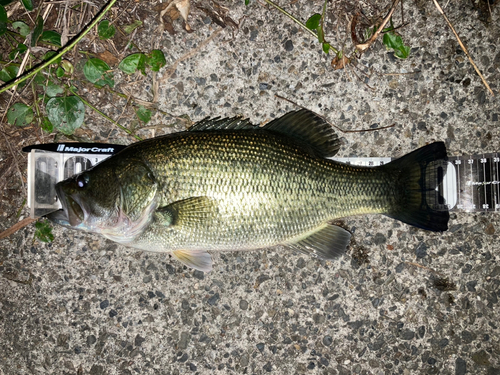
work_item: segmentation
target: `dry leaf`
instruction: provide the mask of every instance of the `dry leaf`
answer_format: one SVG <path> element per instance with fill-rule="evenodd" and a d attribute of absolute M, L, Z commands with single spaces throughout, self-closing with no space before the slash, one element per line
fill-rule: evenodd
<path fill-rule="evenodd" d="M 334 59 L 333 59 L 331 64 L 334 69 L 337 70 L 342 69 L 351 61 L 344 55 L 339 59 L 337 55 Z"/>
<path fill-rule="evenodd" d="M 104 52 L 100 53 L 97 54 L 97 55 L 101 60 L 105 61 L 108 65 L 112 66 L 118 64 L 119 60 L 118 58 L 113 55 L 113 54 L 106 50 Z"/>
<path fill-rule="evenodd" d="M 191 28 L 188 23 L 188 18 L 190 11 L 190 0 L 173 0 L 160 14 L 161 20 L 164 15 L 168 13 L 169 17 L 173 20 L 177 19 L 179 14 L 181 15 L 185 22 L 185 27 L 188 32 L 190 32 Z"/>

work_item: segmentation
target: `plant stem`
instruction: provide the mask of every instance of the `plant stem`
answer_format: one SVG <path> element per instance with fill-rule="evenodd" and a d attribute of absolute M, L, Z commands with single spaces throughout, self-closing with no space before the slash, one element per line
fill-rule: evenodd
<path fill-rule="evenodd" d="M 314 38 L 319 40 L 317 34 L 312 30 L 306 27 L 306 25 L 289 13 L 271 0 L 264 0 L 265 2 L 274 7 L 300 26 L 306 31 L 314 37 Z M 326 11 L 326 4 L 327 0 L 325 0 L 322 19 L 324 18 L 324 15 Z M 338 55 L 339 51 L 330 45 L 330 48 Z M 325 41 L 320 41 L 321 44 Z"/>
<path fill-rule="evenodd" d="M 96 108 L 70 88 L 70 92 L 79 98 L 83 103 L 94 111 L 123 130 L 127 133 L 135 138 L 141 142 L 142 138 L 134 134 L 128 129 L 115 121 L 105 114 Z"/>
<path fill-rule="evenodd" d="M 0 93 L 4 92 L 24 81 L 32 77 L 42 70 L 54 63 L 58 59 L 68 52 L 96 25 L 111 8 L 117 0 L 111 0 L 108 4 L 82 32 L 82 33 L 71 42 L 58 53 L 48 60 L 36 68 L 20 77 L 13 82 L 6 85 L 0 89 Z"/>
<path fill-rule="evenodd" d="M 317 39 L 317 35 L 313 31 L 309 29 L 299 20 L 282 8 L 271 0 L 264 0 L 265 2 L 274 7 L 284 14 L 300 26 L 306 31 L 312 35 L 315 39 Z"/>

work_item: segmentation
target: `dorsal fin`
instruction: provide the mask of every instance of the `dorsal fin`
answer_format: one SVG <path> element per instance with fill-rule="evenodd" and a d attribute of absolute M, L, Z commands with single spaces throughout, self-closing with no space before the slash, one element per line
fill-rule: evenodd
<path fill-rule="evenodd" d="M 210 118 L 208 117 L 192 125 L 188 130 L 188 131 L 227 130 L 254 129 L 259 128 L 252 124 L 249 119 L 245 119 L 240 116 L 229 118 L 222 118 L 218 117 L 214 118 Z"/>
<path fill-rule="evenodd" d="M 332 157 L 337 153 L 341 145 L 341 143 L 335 131 L 323 118 L 313 112 L 306 109 L 303 109 L 298 111 L 290 112 L 279 118 L 272 121 L 264 126 L 264 129 L 280 133 L 297 140 L 312 147 L 314 153 L 321 157 Z"/>

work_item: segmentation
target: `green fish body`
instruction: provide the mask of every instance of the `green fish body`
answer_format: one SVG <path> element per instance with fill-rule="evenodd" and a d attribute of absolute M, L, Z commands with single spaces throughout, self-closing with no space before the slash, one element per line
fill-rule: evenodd
<path fill-rule="evenodd" d="M 350 241 L 350 233 L 329 223 L 334 219 L 359 214 L 381 213 L 422 228 L 437 231 L 447 230 L 448 211 L 436 211 L 427 206 L 423 197 L 427 191 L 436 188 L 425 182 L 430 163 L 447 158 L 444 143 L 434 143 L 381 167 L 356 167 L 327 159 L 338 151 L 340 143 L 334 131 L 322 118 L 307 110 L 289 113 L 261 128 L 239 118 L 206 120 L 196 124 L 186 132 L 176 133 L 136 143 L 87 171 L 57 184 L 56 189 L 64 210 L 48 217 L 66 226 L 98 233 L 125 245 L 149 251 L 170 252 L 187 266 L 206 271 L 211 269 L 211 259 L 206 250 L 253 250 L 282 245 L 326 259 L 331 259 L 342 255 Z"/>

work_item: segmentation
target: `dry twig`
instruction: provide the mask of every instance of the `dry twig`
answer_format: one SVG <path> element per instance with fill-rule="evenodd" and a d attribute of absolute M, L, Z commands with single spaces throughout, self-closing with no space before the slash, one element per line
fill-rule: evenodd
<path fill-rule="evenodd" d="M 0 233 L 0 239 L 2 239 L 7 237 L 13 234 L 19 230 L 25 227 L 33 222 L 37 220 L 30 217 L 28 217 L 15 224 L 6 230 Z"/>
<path fill-rule="evenodd" d="M 454 34 L 460 46 L 468 58 L 470 62 L 486 87 L 492 96 L 495 96 L 492 90 L 482 74 L 472 59 L 467 49 L 461 40 L 450 21 L 437 1 L 438 0 L 433 0 L 434 3 L 439 12 L 441 13 L 444 18 Z"/>
<path fill-rule="evenodd" d="M 360 52 L 364 52 L 365 51 L 373 44 L 389 21 L 393 14 L 399 1 L 400 0 L 395 0 L 393 4 L 389 13 L 373 35 L 372 36 L 366 43 L 356 45 L 356 49 Z"/>

